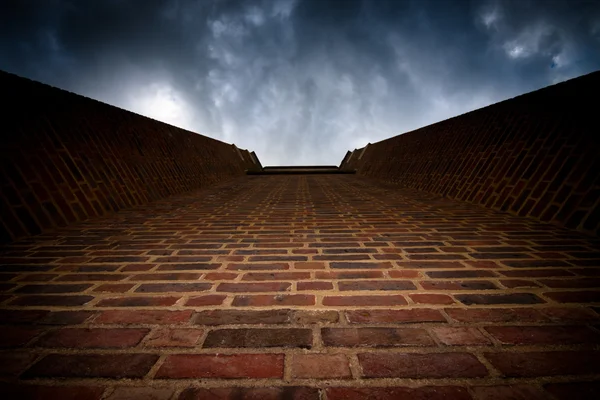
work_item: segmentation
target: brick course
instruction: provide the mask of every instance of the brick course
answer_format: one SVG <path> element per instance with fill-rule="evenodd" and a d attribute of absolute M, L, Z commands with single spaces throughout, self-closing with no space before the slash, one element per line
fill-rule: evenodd
<path fill-rule="evenodd" d="M 528 217 L 570 228 L 600 234 L 600 146 L 596 136 L 598 124 L 593 104 L 587 100 L 600 90 L 600 71 L 529 93 L 354 150 L 346 156 L 340 165 L 341 169 L 355 169 L 357 174 L 374 178 L 403 187 L 418 189 L 430 193 Z"/>

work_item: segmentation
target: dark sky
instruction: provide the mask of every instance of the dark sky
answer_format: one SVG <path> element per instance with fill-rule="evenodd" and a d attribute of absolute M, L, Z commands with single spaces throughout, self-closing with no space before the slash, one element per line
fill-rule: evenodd
<path fill-rule="evenodd" d="M 405 132 L 536 89 L 600 69 L 600 1 L 558 1 L 339 0 L 1 0 L 0 5 L 0 69 L 56 86 L 258 152 L 263 165 L 338 164 L 346 151 Z"/>

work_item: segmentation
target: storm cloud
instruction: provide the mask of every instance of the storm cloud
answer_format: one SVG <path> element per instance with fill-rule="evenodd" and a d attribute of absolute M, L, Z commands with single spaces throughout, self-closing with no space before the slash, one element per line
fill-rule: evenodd
<path fill-rule="evenodd" d="M 520 1 L 282 0 L 14 0 L 0 4 L 0 69 L 24 76 L 255 151 L 265 165 L 338 164 L 347 151 L 558 82 L 600 69 L 600 4 L 596 1 Z"/>

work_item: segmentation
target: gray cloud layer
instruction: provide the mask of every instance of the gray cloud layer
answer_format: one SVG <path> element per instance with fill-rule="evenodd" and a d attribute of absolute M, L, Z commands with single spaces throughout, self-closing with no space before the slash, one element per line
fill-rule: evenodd
<path fill-rule="evenodd" d="M 596 1 L 520 1 L 282 0 L 40 0 L 14 0 L 0 4 L 0 69 L 34 79 L 256 151 L 264 164 L 338 164 L 347 150 L 393 136 L 526 92 L 596 70 L 600 68 L 600 4 Z"/>

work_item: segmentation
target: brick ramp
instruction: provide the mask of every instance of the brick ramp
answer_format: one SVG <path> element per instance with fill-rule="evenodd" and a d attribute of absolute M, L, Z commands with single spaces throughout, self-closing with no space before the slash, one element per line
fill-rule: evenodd
<path fill-rule="evenodd" d="M 600 388 L 600 240 L 471 205 L 345 175 L 247 176 L 214 188 L 161 201 L 100 220 L 79 224 L 2 248 L 0 256 L 0 391 L 4 398 L 35 399 L 431 399 L 597 399 Z"/>

